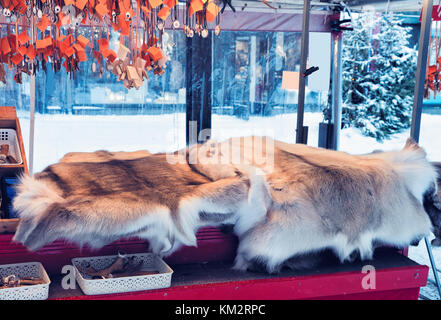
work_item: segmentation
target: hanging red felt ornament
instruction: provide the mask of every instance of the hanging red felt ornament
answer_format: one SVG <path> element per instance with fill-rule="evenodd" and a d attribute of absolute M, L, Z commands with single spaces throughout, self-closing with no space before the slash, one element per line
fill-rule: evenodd
<path fill-rule="evenodd" d="M 151 70 L 157 75 L 163 74 L 168 58 L 162 47 L 162 36 L 167 25 L 177 30 L 184 23 L 183 29 L 187 36 L 192 37 L 197 34 L 203 37 L 208 37 L 208 23 L 215 23 L 215 34 L 220 32 L 219 22 L 220 8 L 211 0 L 188 0 L 184 6 L 179 6 L 177 0 L 106 0 L 39 0 L 35 1 L 17 0 L 0 0 L 0 9 L 8 22 L 7 35 L 0 39 L 0 81 L 5 80 L 3 62 L 11 69 L 15 69 L 16 73 L 14 80 L 21 84 L 21 72 L 34 73 L 41 69 L 46 71 L 48 63 L 52 65 L 52 69 L 56 72 L 63 66 L 73 79 L 81 67 L 81 62 L 92 59 L 92 71 L 96 72 L 99 64 L 100 76 L 104 70 L 104 66 L 117 76 L 117 80 L 123 81 L 127 88 L 139 88 L 148 77 L 147 72 Z M 109 47 L 109 25 L 120 34 L 120 46 L 117 53 Z M 90 38 L 83 33 L 82 28 L 87 22 L 91 31 Z M 95 38 L 95 27 L 101 31 L 99 37 Z M 102 39 L 104 24 L 108 34 Z M 21 32 L 19 32 L 19 19 L 21 23 Z M 16 25 L 12 33 L 10 27 Z"/>

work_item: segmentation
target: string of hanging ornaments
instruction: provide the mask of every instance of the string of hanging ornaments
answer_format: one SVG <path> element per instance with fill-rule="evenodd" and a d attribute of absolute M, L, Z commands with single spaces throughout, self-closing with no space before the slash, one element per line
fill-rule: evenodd
<path fill-rule="evenodd" d="M 441 91 L 441 28 L 440 21 L 432 22 L 432 35 L 430 39 L 428 54 L 428 67 L 427 69 L 424 89 L 424 98 L 429 100 L 430 96 L 430 92 L 434 92 L 433 93 L 434 98 L 436 98 L 436 94 Z"/>
<path fill-rule="evenodd" d="M 98 72 L 100 77 L 107 70 L 115 75 L 118 81 L 122 81 L 127 89 L 134 88 L 138 89 L 148 77 L 148 71 L 152 71 L 156 75 L 163 75 L 168 58 L 162 47 L 162 37 L 166 24 L 175 29 L 182 27 L 187 37 L 193 37 L 196 33 L 202 37 L 208 37 L 208 23 L 215 23 L 215 35 L 220 34 L 220 9 L 214 0 L 186 0 L 185 6 L 179 6 L 176 0 L 0 0 L 3 16 L 0 20 L 6 27 L 7 35 L 0 39 L 1 58 L 0 69 L 0 81 L 6 83 L 5 63 L 10 70 L 15 70 L 14 80 L 18 83 L 22 83 L 22 73 L 34 74 L 40 70 L 46 71 L 49 66 L 56 72 L 64 68 L 71 78 L 75 78 L 75 73 L 80 70 L 80 63 L 92 59 L 92 72 Z M 118 49 L 112 50 L 109 35 L 112 29 L 120 34 Z M 90 27 L 90 37 L 81 31 L 82 27 Z"/>

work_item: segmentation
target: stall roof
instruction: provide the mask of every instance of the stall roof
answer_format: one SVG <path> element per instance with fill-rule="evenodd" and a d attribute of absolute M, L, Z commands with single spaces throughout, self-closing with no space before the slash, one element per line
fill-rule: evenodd
<path fill-rule="evenodd" d="M 422 0 L 392 0 L 388 1 L 382 0 L 348 0 L 350 1 L 345 1 L 346 5 L 353 10 L 358 10 L 363 11 L 371 9 L 378 11 L 393 11 L 397 12 L 410 11 L 420 11 L 422 7 Z"/>
<path fill-rule="evenodd" d="M 327 9 L 347 7 L 352 11 L 366 11 L 370 10 L 381 11 L 393 11 L 397 12 L 412 11 L 420 11 L 422 6 L 422 0 L 344 0 L 346 1 L 338 0 L 311 0 L 311 11 L 318 11 Z M 246 1 L 233 1 L 233 5 L 234 5 L 241 9 L 243 8 L 248 9 L 266 9 L 275 10 L 270 7 L 276 8 L 279 10 L 302 10 L 304 1 L 302 0 L 268 0 L 264 2 L 263 0 L 250 0 Z"/>

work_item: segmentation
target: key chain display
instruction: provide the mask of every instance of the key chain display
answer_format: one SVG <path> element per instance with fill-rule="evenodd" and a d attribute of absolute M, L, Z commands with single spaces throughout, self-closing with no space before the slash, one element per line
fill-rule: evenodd
<path fill-rule="evenodd" d="M 202 37 L 208 37 L 208 23 L 213 23 L 216 36 L 220 33 L 220 9 L 214 0 L 188 0 L 181 5 L 175 0 L 0 0 L 2 30 L 0 41 L 0 80 L 6 83 L 5 66 L 14 72 L 14 81 L 21 84 L 23 72 L 29 75 L 52 68 L 55 73 L 64 68 L 71 78 L 75 78 L 76 73 L 80 71 L 82 62 L 92 59 L 92 72 L 98 72 L 100 77 L 106 70 L 114 74 L 117 81 L 121 81 L 127 89 L 141 87 L 144 81 L 148 80 L 148 74 L 150 70 L 155 75 L 163 75 L 168 58 L 162 47 L 162 36 L 166 26 L 171 29 L 182 29 L 189 38 L 196 34 Z M 116 48 L 109 43 L 109 33 L 113 31 L 119 33 L 119 44 Z M 91 30 L 88 36 L 81 30 L 87 26 Z"/>

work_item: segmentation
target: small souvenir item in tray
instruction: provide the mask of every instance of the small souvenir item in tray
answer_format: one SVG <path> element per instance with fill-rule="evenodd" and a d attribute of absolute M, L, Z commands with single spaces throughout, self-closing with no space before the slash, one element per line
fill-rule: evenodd
<path fill-rule="evenodd" d="M 150 290 L 170 287 L 173 270 L 158 256 L 152 253 L 127 254 L 123 255 L 119 253 L 119 255 L 75 258 L 71 260 L 76 271 L 75 274 L 77 282 L 82 290 L 86 295 L 109 294 L 124 292 Z"/>
<path fill-rule="evenodd" d="M 44 300 L 48 298 L 49 290 L 50 280 L 43 266 L 40 262 L 28 262 L 24 263 L 0 265 L 0 301 L 5 300 Z"/>
<path fill-rule="evenodd" d="M 19 165 L 23 163 L 23 160 L 21 156 L 20 147 L 20 141 L 16 131 L 14 129 L 6 128 L 0 128 L 0 165 L 3 166 Z"/>
<path fill-rule="evenodd" d="M 97 270 L 89 265 L 85 268 L 78 268 L 80 272 L 89 277 L 93 279 L 106 279 L 111 278 L 130 277 L 135 276 L 148 275 L 159 274 L 159 271 L 152 271 L 140 270 L 143 265 L 143 260 L 136 262 L 134 256 L 128 257 L 118 252 L 118 256 L 111 265 L 101 270 Z"/>
<path fill-rule="evenodd" d="M 16 164 L 18 163 L 16 159 L 12 156 L 9 153 L 9 145 L 7 144 L 1 144 L 0 147 L 0 164 Z"/>
<path fill-rule="evenodd" d="M 42 279 L 34 277 L 23 277 L 21 278 L 15 275 L 9 275 L 9 276 L 2 278 L 0 278 L 0 289 L 5 289 L 19 287 L 23 286 L 36 285 L 44 284 L 45 283 Z"/>

